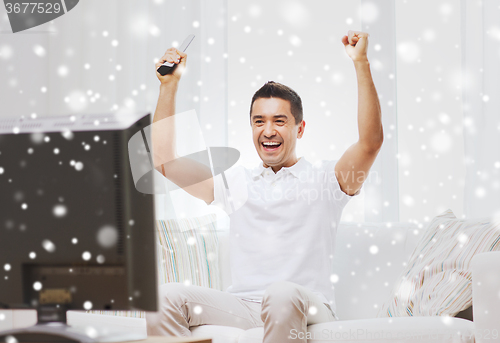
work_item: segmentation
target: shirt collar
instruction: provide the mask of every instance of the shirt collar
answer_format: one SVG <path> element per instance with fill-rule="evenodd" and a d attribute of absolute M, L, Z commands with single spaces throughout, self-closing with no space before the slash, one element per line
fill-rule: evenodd
<path fill-rule="evenodd" d="M 298 178 L 301 172 L 305 172 L 310 164 L 308 161 L 306 161 L 304 157 L 300 157 L 298 161 L 293 165 L 289 167 L 281 167 L 283 168 L 279 171 L 280 173 L 282 169 L 283 171 L 284 172 L 289 172 L 293 175 Z M 271 167 L 266 168 L 263 166 L 263 162 L 261 161 L 258 167 L 255 168 L 253 172 L 253 176 L 256 177 L 262 175 L 266 170 L 270 170 L 273 171 Z"/>

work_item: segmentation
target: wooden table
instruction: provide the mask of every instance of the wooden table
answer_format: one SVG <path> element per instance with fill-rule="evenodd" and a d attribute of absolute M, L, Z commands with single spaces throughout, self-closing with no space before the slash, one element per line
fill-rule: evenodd
<path fill-rule="evenodd" d="M 212 343 L 212 339 L 210 338 L 202 338 L 198 337 L 186 338 L 177 337 L 157 336 L 151 336 L 144 340 L 128 342 L 123 342 L 126 343 Z"/>

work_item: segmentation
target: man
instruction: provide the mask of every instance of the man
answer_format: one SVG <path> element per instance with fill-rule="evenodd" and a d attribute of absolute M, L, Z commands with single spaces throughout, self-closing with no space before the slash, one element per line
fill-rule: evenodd
<path fill-rule="evenodd" d="M 165 120 L 175 114 L 175 95 L 182 72 L 186 64 L 187 55 L 174 48 L 169 49 L 155 67 L 166 61 L 179 64 L 173 74 L 165 76 L 157 75 L 161 82 L 159 99 L 153 123 L 167 123 L 153 128 L 153 148 L 157 170 L 191 194 L 209 204 L 219 205 L 230 214 L 230 251 L 232 284 L 226 292 L 197 286 L 186 286 L 181 283 L 165 284 L 160 289 L 160 312 L 147 315 L 148 334 L 190 336 L 189 327 L 206 324 L 225 325 L 245 329 L 264 326 L 264 342 L 306 342 L 307 325 L 337 320 L 331 276 L 336 230 L 343 208 L 352 197 L 358 193 L 382 145 L 383 135 L 380 106 L 371 75 L 367 55 L 368 33 L 350 31 L 341 39 L 347 53 L 354 62 L 358 84 L 358 115 L 359 141 L 348 148 L 338 161 L 324 161 L 320 166 L 313 166 L 303 157 L 297 158 L 295 150 L 297 140 L 303 136 L 305 128 L 300 97 L 289 87 L 270 81 L 253 95 L 250 111 L 250 120 L 255 148 L 263 162 L 252 171 L 241 167 L 233 167 L 225 173 L 227 180 L 223 180 L 222 175 L 211 178 L 208 168 L 190 160 L 176 158 L 173 138 L 175 133 L 171 121 Z"/>

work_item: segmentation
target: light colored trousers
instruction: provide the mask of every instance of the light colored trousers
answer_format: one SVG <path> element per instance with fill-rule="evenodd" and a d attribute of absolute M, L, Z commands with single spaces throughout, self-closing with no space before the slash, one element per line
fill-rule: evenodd
<path fill-rule="evenodd" d="M 173 336 L 191 336 L 190 327 L 207 324 L 237 327 L 245 330 L 257 327 L 264 327 L 264 343 L 290 342 L 299 343 L 306 343 L 307 325 L 339 320 L 328 304 L 322 302 L 320 298 L 311 291 L 300 285 L 286 281 L 272 283 L 266 290 L 261 303 L 243 300 L 230 293 L 200 286 L 191 285 L 187 286 L 182 283 L 168 283 L 159 287 L 159 312 L 147 312 L 146 317 L 148 335 Z"/>

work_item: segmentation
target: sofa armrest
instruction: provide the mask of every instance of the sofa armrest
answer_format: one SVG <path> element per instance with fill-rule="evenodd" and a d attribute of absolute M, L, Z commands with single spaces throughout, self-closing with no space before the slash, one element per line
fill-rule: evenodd
<path fill-rule="evenodd" d="M 476 254 L 471 260 L 472 278 L 473 308 L 473 315 L 475 326 L 475 343 L 500 343 L 500 337 L 500 251 Z"/>

